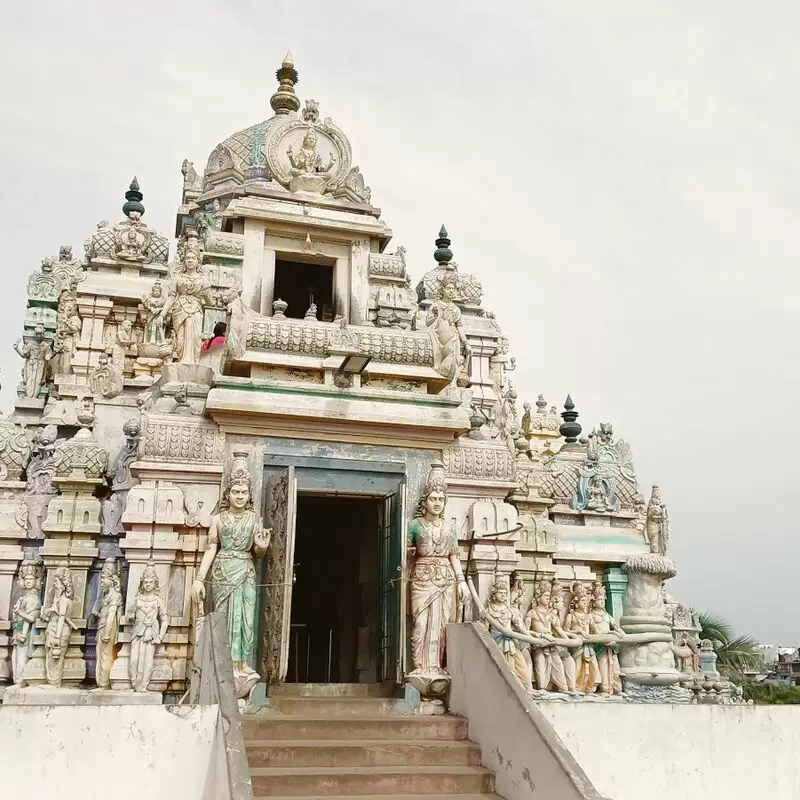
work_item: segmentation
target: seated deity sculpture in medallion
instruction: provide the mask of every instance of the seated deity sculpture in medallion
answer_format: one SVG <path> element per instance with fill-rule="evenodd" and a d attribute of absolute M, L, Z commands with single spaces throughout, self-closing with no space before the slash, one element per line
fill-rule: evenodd
<path fill-rule="evenodd" d="M 304 136 L 300 150 L 296 153 L 290 144 L 288 148 L 287 154 L 291 167 L 289 172 L 292 177 L 290 184 L 290 191 L 304 191 L 316 193 L 322 193 L 329 182 L 330 174 L 336 163 L 336 156 L 330 152 L 327 164 L 323 164 L 322 157 L 317 149 L 318 135 L 315 129 L 309 125 Z"/>

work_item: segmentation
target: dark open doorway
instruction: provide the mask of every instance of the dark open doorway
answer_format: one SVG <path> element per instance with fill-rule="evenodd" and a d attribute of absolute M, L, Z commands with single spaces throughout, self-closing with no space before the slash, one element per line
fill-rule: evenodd
<path fill-rule="evenodd" d="M 315 495 L 300 495 L 297 499 L 295 554 L 295 582 L 292 593 L 291 626 L 287 682 L 351 683 L 376 681 L 378 664 L 376 634 L 379 601 L 378 582 L 378 553 L 381 498 L 336 497 Z"/>

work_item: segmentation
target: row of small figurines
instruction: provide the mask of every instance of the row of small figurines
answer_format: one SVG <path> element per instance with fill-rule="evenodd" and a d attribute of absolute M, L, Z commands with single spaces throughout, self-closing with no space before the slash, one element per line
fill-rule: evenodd
<path fill-rule="evenodd" d="M 590 585 L 575 581 L 570 588 L 570 598 L 567 604 L 563 584 L 557 580 L 541 579 L 535 584 L 531 606 L 526 612 L 526 595 L 523 583 L 518 579 L 510 593 L 507 584 L 498 581 L 490 588 L 488 604 L 482 610 L 481 619 L 487 626 L 515 675 L 525 689 L 582 695 L 598 693 L 608 695 L 622 695 L 622 684 L 617 650 L 621 642 L 637 643 L 638 636 L 625 634 L 605 609 L 606 591 L 602 583 L 597 580 Z M 476 591 L 473 595 L 479 605 Z"/>
<path fill-rule="evenodd" d="M 159 580 L 153 563 L 148 564 L 141 577 L 132 608 L 124 613 L 119 566 L 115 559 L 106 559 L 101 570 L 99 593 L 90 615 L 97 623 L 97 636 L 95 677 L 98 689 L 111 689 L 111 669 L 117 654 L 117 642 L 120 622 L 131 623 L 130 642 L 129 677 L 132 689 L 138 692 L 146 692 L 151 679 L 156 647 L 161 644 L 168 628 L 168 618 L 164 602 L 159 594 Z M 74 597 L 73 575 L 66 563 L 54 568 L 52 579 L 52 600 L 45 609 L 41 601 L 42 562 L 26 560 L 21 565 L 18 578 L 20 593 L 12 608 L 12 680 L 17 685 L 26 684 L 26 668 L 34 651 L 33 638 L 35 626 L 40 622 L 46 623 L 44 642 L 45 677 L 47 685 L 61 687 L 70 635 L 80 627 L 68 616 Z"/>

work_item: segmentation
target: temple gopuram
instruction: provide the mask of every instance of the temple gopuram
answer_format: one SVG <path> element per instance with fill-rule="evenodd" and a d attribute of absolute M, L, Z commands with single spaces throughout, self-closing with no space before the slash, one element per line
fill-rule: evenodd
<path fill-rule="evenodd" d="M 445 225 L 430 221 L 432 259 L 396 245 L 345 133 L 316 101 L 297 97 L 298 72 L 289 54 L 278 68 L 271 116 L 215 145 L 202 166 L 185 159 L 174 231 L 155 231 L 146 221 L 146 185 L 120 186 L 121 218 L 87 225 L 83 247 L 56 246 L 28 278 L 24 331 L 15 346 L 22 366 L 15 407 L 0 423 L 0 675 L 3 707 L 127 708 L 132 717 L 217 702 L 246 744 L 250 773 L 238 782 L 229 740 L 226 792 L 189 797 L 379 795 L 390 773 L 395 794 L 542 797 L 503 777 L 511 767 L 491 754 L 494 731 L 521 709 L 537 716 L 544 749 L 577 789 L 548 797 L 593 797 L 589 779 L 542 733 L 564 709 L 593 704 L 601 715 L 613 708 L 655 704 L 723 706 L 740 702 L 738 689 L 720 676 L 694 610 L 673 599 L 664 586 L 677 570 L 668 556 L 669 518 L 660 489 L 638 481 L 630 445 L 606 421 L 583 425 L 573 398 L 519 398 L 512 381 L 517 364 L 496 313 L 485 307 L 480 277 L 457 263 Z M 349 735 L 367 755 L 329 765 L 303 761 L 297 740 L 337 742 Z M 372 740 L 400 741 L 380 758 L 368 756 Z M 418 753 L 445 739 L 451 750 L 415 762 Z M 328 776 L 328 784 L 309 776 L 312 764 Z M 350 719 L 350 734 L 330 731 Z"/>

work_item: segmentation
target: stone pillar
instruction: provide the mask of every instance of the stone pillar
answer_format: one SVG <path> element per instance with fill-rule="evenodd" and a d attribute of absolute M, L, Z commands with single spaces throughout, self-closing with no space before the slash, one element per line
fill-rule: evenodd
<path fill-rule="evenodd" d="M 105 351 L 106 347 L 104 327 L 113 307 L 113 301 L 107 298 L 84 295 L 79 295 L 77 299 L 78 307 L 78 312 L 82 322 L 81 335 L 71 362 L 72 371 L 76 377 L 75 383 L 86 384 L 90 372 L 97 363 L 100 353 Z M 67 392 L 67 386 L 59 388 Z"/>
<path fill-rule="evenodd" d="M 631 638 L 621 646 L 620 665 L 625 676 L 625 691 L 635 692 L 643 690 L 646 695 L 648 687 L 667 687 L 678 683 L 681 677 L 676 667 L 672 648 L 673 642 L 670 624 L 666 617 L 663 595 L 663 581 L 677 574 L 673 562 L 664 556 L 652 553 L 631 556 L 627 561 L 625 567 L 629 578 L 624 601 L 624 613 L 620 621 L 621 627 Z"/>
<path fill-rule="evenodd" d="M 261 276 L 261 295 L 260 308 L 261 314 L 268 316 L 272 316 L 272 303 L 275 298 L 274 295 L 276 260 L 276 253 L 274 249 L 266 248 L 263 254 L 263 262 Z"/>
<path fill-rule="evenodd" d="M 171 567 L 180 544 L 175 527 L 183 523 L 183 496 L 179 488 L 170 483 L 145 479 L 128 492 L 126 507 L 122 520 L 127 533 L 119 543 L 129 567 L 125 603 L 125 609 L 132 609 L 142 576 L 148 564 L 152 562 L 159 580 L 159 593 L 167 603 Z M 111 669 L 111 682 L 113 690 L 131 689 L 128 671 L 132 623 L 125 617 L 118 639 L 121 644 L 120 652 Z M 150 691 L 164 691 L 172 678 L 172 671 L 166 653 L 166 641 L 156 648 Z M 138 471 L 134 462 L 133 471 Z"/>
<path fill-rule="evenodd" d="M 18 480 L 5 480 L 0 482 L 0 684 L 11 680 L 11 664 L 10 659 L 12 647 L 11 634 L 12 598 L 15 594 L 15 575 L 24 555 L 21 543 L 25 539 L 26 529 L 21 525 L 20 512 L 22 505 L 22 496 L 25 484 Z"/>
<path fill-rule="evenodd" d="M 337 258 L 335 262 L 334 275 L 334 315 L 341 315 L 349 322 L 351 322 L 350 315 L 350 264 L 348 258 Z"/>
<path fill-rule="evenodd" d="M 461 437 L 454 446 L 443 451 L 448 498 L 445 514 L 445 524 L 457 532 L 465 573 L 470 575 L 482 603 L 487 603 L 489 587 L 500 578 L 508 583 L 519 559 L 516 548 L 520 533 L 516 508 L 504 500 L 514 485 L 514 463 L 509 449 L 495 441 L 481 441 Z M 476 609 L 470 608 L 466 618 L 477 618 Z"/>
<path fill-rule="evenodd" d="M 620 567 L 609 567 L 604 570 L 603 575 L 603 583 L 606 589 L 607 597 L 606 610 L 618 623 L 623 614 L 623 603 L 628 582 L 628 576 Z"/>
<path fill-rule="evenodd" d="M 31 446 L 23 427 L 16 425 L 0 414 L 0 474 L 3 478 L 0 482 L 0 683 L 11 680 L 11 667 L 10 658 L 12 646 L 10 626 L 11 620 L 12 599 L 15 595 L 14 581 L 18 567 L 24 556 L 22 545 L 26 536 L 25 518 L 23 498 L 25 483 L 20 480 L 31 455 Z"/>
<path fill-rule="evenodd" d="M 144 569 L 151 559 L 159 578 L 159 590 L 166 604 L 169 627 L 162 646 L 157 648 L 151 691 L 166 691 L 180 694 L 186 689 L 187 665 L 191 657 L 193 612 L 190 593 L 196 571 L 205 549 L 210 518 L 218 502 L 223 469 L 225 438 L 214 424 L 196 415 L 188 406 L 181 406 L 168 413 L 162 413 L 174 400 L 166 396 L 157 400 L 155 411 L 143 415 L 138 460 L 131 465 L 131 472 L 141 482 L 129 490 L 122 522 L 126 533 L 119 543 L 130 565 L 127 587 L 127 607 L 132 604 Z M 130 625 L 125 624 L 120 635 L 122 646 L 111 672 L 112 689 L 129 689 L 128 669 L 130 646 Z"/>
<path fill-rule="evenodd" d="M 370 243 L 368 239 L 359 240 L 351 242 L 350 273 L 350 288 L 349 323 L 355 325 L 368 325 L 369 281 L 369 251 Z"/>
<path fill-rule="evenodd" d="M 78 687 L 88 675 L 83 649 L 87 620 L 92 600 L 87 591 L 89 571 L 98 555 L 96 540 L 100 533 L 100 502 L 93 494 L 96 487 L 103 483 L 108 461 L 108 454 L 93 438 L 89 428 L 81 428 L 73 438 L 58 442 L 55 449 L 56 471 L 54 481 L 61 494 L 50 501 L 42 528 L 46 537 L 41 552 L 46 571 L 44 610 L 52 603 L 54 574 L 59 567 L 68 566 L 72 575 L 73 599 L 67 615 L 74 627 L 70 636 L 64 664 L 62 685 L 66 687 Z M 33 641 L 35 648 L 25 672 L 25 682 L 31 685 L 42 685 L 48 682 L 45 669 L 45 635 L 46 623 L 39 621 Z"/>
<path fill-rule="evenodd" d="M 261 287 L 265 250 L 265 233 L 266 223 L 262 220 L 246 218 L 244 222 L 244 254 L 242 266 L 242 299 L 246 306 L 258 312 L 261 308 L 262 291 Z"/>

